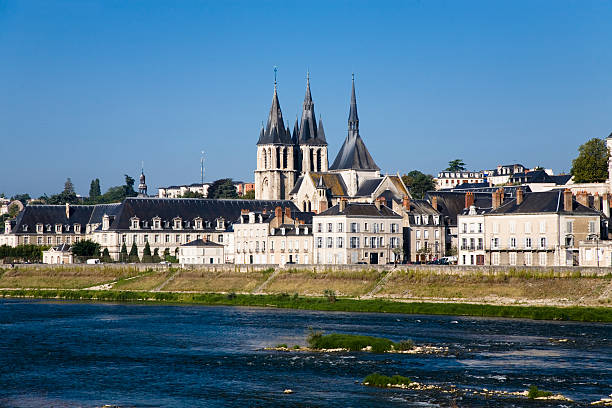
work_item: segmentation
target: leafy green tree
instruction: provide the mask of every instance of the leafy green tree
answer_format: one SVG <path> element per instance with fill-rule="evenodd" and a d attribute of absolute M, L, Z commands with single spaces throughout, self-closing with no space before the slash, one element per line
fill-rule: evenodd
<path fill-rule="evenodd" d="M 142 261 L 142 263 L 151 263 L 153 262 L 150 245 L 149 246 L 149 242 L 146 242 L 143 252 Z"/>
<path fill-rule="evenodd" d="M 128 254 L 127 250 L 126 245 L 127 244 L 123 243 L 120 250 L 119 259 L 120 262 L 127 262 L 129 257 Z"/>
<path fill-rule="evenodd" d="M 3 259 L 5 263 L 10 262 L 17 260 L 23 261 L 38 262 L 42 259 L 42 252 L 50 247 L 46 246 L 42 246 L 30 244 L 26 244 L 24 245 L 20 245 L 13 247 L 6 245 L 0 246 L 0 259 Z"/>
<path fill-rule="evenodd" d="M 111 263 L 112 261 L 112 257 L 111 259 L 110 254 L 108 248 L 104 248 L 104 249 L 102 253 L 101 261 L 105 263 Z"/>
<path fill-rule="evenodd" d="M 11 201 L 16 200 L 20 201 L 25 206 L 31 198 L 29 194 L 25 193 L 26 194 L 18 194 L 12 197 L 11 200 Z"/>
<path fill-rule="evenodd" d="M 19 205 L 17 204 L 10 204 L 8 208 L 8 214 L 9 218 L 15 218 L 19 213 Z"/>
<path fill-rule="evenodd" d="M 155 248 L 153 253 L 152 260 L 153 263 L 157 263 L 161 262 L 161 259 L 159 255 L 159 249 L 157 248 Z"/>
<path fill-rule="evenodd" d="M 448 167 L 444 170 L 447 171 L 462 171 L 466 170 L 465 163 L 461 160 L 463 159 L 456 159 L 448 162 Z"/>
<path fill-rule="evenodd" d="M 138 250 L 135 242 L 133 242 L 129 253 L 128 261 L 131 263 L 136 263 L 140 262 L 139 256 L 138 254 Z"/>
<path fill-rule="evenodd" d="M 254 190 L 250 190 L 241 196 L 238 197 L 242 199 L 254 200 L 255 198 L 255 192 Z"/>
<path fill-rule="evenodd" d="M 125 191 L 125 196 L 128 197 L 133 197 L 137 196 L 137 192 L 134 189 L 134 185 L 135 181 L 134 178 L 130 177 L 129 175 L 125 174 L 125 187 L 124 185 Z"/>
<path fill-rule="evenodd" d="M 94 200 L 99 198 L 101 195 L 100 181 L 97 177 L 96 179 L 92 180 L 90 186 L 89 194 L 89 198 Z"/>
<path fill-rule="evenodd" d="M 164 260 L 168 260 L 167 259 L 170 255 L 170 250 L 169 248 L 165 248 L 163 254 Z"/>
<path fill-rule="evenodd" d="M 219 199 L 224 199 L 222 198 L 230 199 L 234 199 L 238 198 L 238 194 L 231 178 L 227 178 L 225 179 L 221 179 L 214 181 L 208 190 L 208 198 Z"/>
<path fill-rule="evenodd" d="M 435 190 L 435 184 L 433 176 L 425 174 L 417 170 L 414 170 L 404 175 L 403 174 L 402 179 L 404 183 L 410 190 L 412 197 L 416 199 L 422 199 L 427 191 Z"/>
<path fill-rule="evenodd" d="M 46 204 L 58 205 L 67 203 L 74 204 L 79 203 L 79 199 L 74 191 L 70 192 L 65 190 L 60 193 L 53 195 L 46 200 Z"/>
<path fill-rule="evenodd" d="M 74 256 L 81 260 L 95 257 L 95 258 L 99 257 L 100 253 L 100 245 L 94 241 L 88 240 L 82 240 L 75 243 L 71 246 L 71 250 Z"/>
<path fill-rule="evenodd" d="M 70 177 L 68 177 L 64 185 L 64 189 L 63 192 L 66 193 L 75 193 L 74 186 L 72 182 Z"/>
<path fill-rule="evenodd" d="M 605 140 L 594 138 L 579 146 L 579 154 L 577 158 L 573 160 L 573 165 L 570 173 L 573 177 L 575 183 L 605 182 L 608 177 L 608 164 L 609 152 Z"/>

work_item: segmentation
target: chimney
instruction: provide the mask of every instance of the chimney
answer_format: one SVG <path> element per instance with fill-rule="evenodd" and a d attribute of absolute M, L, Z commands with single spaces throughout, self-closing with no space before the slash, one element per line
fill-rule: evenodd
<path fill-rule="evenodd" d="M 437 205 L 438 197 L 436 196 L 432 196 L 431 201 L 431 205 L 433 208 L 433 209 L 437 211 L 438 210 Z"/>
<path fill-rule="evenodd" d="M 407 196 L 403 196 L 403 198 L 402 205 L 405 211 L 409 212 L 410 210 L 410 198 L 406 195 Z M 436 199 L 438 198 L 436 197 L 435 197 Z"/>
<path fill-rule="evenodd" d="M 602 201 L 603 213 L 609 218 L 610 216 L 610 206 L 609 195 L 608 193 L 604 193 L 602 198 L 603 202 Z"/>
<path fill-rule="evenodd" d="M 247 209 L 241 209 L 241 215 L 247 215 L 249 214 L 249 210 Z"/>
<path fill-rule="evenodd" d="M 570 189 L 565 189 L 563 193 L 563 201 L 564 205 L 563 207 L 564 211 L 569 212 L 571 212 L 573 208 L 573 197 L 572 193 Z"/>
<path fill-rule="evenodd" d="M 379 200 L 381 204 L 381 208 L 383 206 L 386 206 L 386 198 L 384 197 L 379 197 L 378 200 Z"/>
<path fill-rule="evenodd" d="M 278 218 L 282 218 L 283 213 L 282 212 L 282 208 L 280 206 L 275 208 L 275 217 Z M 282 223 L 282 220 L 281 221 Z"/>
<path fill-rule="evenodd" d="M 285 218 L 290 219 L 291 219 L 291 209 L 290 207 L 286 207 L 285 210 Z"/>
<path fill-rule="evenodd" d="M 497 190 L 492 192 L 492 208 L 493 210 L 497 209 L 500 205 L 500 199 L 499 190 Z"/>
<path fill-rule="evenodd" d="M 327 200 L 321 200 L 319 203 L 319 213 L 321 213 L 327 210 L 328 208 L 328 204 Z"/>
<path fill-rule="evenodd" d="M 576 200 L 581 204 L 587 207 L 589 206 L 588 199 L 588 195 L 586 191 L 580 191 L 576 193 Z"/>
<path fill-rule="evenodd" d="M 346 208 L 347 200 L 346 198 L 341 198 L 339 204 L 339 208 L 340 212 L 344 212 L 345 208 Z"/>
<path fill-rule="evenodd" d="M 66 218 L 69 219 L 70 217 L 70 204 L 68 203 L 65 204 L 65 208 Z"/>
<path fill-rule="evenodd" d="M 380 199 L 376 199 L 375 202 L 374 202 L 377 209 L 378 210 L 380 211 L 381 207 L 381 203 Z"/>
<path fill-rule="evenodd" d="M 474 196 L 473 192 L 467 192 L 465 195 L 465 207 L 463 208 L 470 208 L 473 204 L 474 206 Z"/>
<path fill-rule="evenodd" d="M 267 214 L 267 208 L 264 208 L 262 212 L 262 214 Z"/>
<path fill-rule="evenodd" d="M 523 190 L 520 188 L 518 188 L 516 192 L 516 204 L 519 205 L 523 202 L 524 196 Z"/>
<path fill-rule="evenodd" d="M 593 197 L 593 208 L 598 211 L 601 211 L 601 200 L 599 194 L 596 192 Z"/>
<path fill-rule="evenodd" d="M 499 199 L 499 206 L 501 206 L 503 204 L 504 200 L 504 189 L 500 187 L 498 191 Z"/>

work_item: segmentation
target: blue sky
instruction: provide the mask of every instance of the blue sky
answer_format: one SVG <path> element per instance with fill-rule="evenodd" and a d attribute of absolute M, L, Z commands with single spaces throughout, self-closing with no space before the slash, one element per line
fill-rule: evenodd
<path fill-rule="evenodd" d="M 10 195 L 27 191 L 34 196 L 59 192 L 67 176 L 72 178 L 78 193 L 87 194 L 91 179 L 99 177 L 104 191 L 110 186 L 122 184 L 124 172 L 137 178 L 143 160 L 150 192 L 158 186 L 199 181 L 199 151 L 206 150 L 206 181 L 224 177 L 252 181 L 260 123 L 267 118 L 273 91 L 273 66 L 278 66 L 279 96 L 285 119 L 292 126 L 304 98 L 306 69 L 310 70 L 315 112 L 322 115 L 332 162 L 346 135 L 351 73 L 355 71 L 361 134 L 376 162 L 386 172 L 405 172 L 415 169 L 434 174 L 450 160 L 461 157 L 471 169 L 494 168 L 497 164 L 517 161 L 525 165 L 552 167 L 556 172 L 569 171 L 579 145 L 592 137 L 606 137 L 612 130 L 612 1 L 407 1 L 395 2 L 355 1 L 316 2 L 248 1 L 175 1 L 0 0 L 0 134 L 2 141 L 0 192 Z"/>

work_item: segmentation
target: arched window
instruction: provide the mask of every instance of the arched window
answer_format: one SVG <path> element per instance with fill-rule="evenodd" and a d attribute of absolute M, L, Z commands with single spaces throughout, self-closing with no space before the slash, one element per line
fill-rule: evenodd
<path fill-rule="evenodd" d="M 276 148 L 276 164 L 275 168 L 279 168 L 281 164 L 280 148 Z"/>
<path fill-rule="evenodd" d="M 268 167 L 268 155 L 266 150 L 265 149 L 261 152 L 263 152 L 264 160 L 264 169 L 267 169 Z"/>
<path fill-rule="evenodd" d="M 322 171 L 322 158 L 321 151 L 319 148 L 317 151 L 317 171 Z"/>
<path fill-rule="evenodd" d="M 285 147 L 284 149 L 283 147 L 283 168 L 286 169 L 287 167 L 288 151 L 286 150 L 289 150 Z"/>
<path fill-rule="evenodd" d="M 310 171 L 314 171 L 314 159 L 313 150 L 311 149 L 309 149 L 309 163 Z"/>

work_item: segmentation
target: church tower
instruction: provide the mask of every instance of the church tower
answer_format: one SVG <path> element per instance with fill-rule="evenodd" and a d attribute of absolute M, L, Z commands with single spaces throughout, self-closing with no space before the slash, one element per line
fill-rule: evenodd
<path fill-rule="evenodd" d="M 289 193 L 295 184 L 296 178 L 296 171 L 295 148 L 289 128 L 285 128 L 277 92 L 276 73 L 275 69 L 274 95 L 266 127 L 262 127 L 257 145 L 257 168 L 255 172 L 255 198 L 265 200 L 282 200 L 289 199 Z"/>
<path fill-rule="evenodd" d="M 141 172 L 139 180 L 138 191 L 138 197 L 147 197 L 147 189 L 146 180 L 143 167 L 141 167 Z"/>
<path fill-rule="evenodd" d="M 298 132 L 297 141 L 300 153 L 298 163 L 301 176 L 308 172 L 326 172 L 328 169 L 328 163 L 327 144 L 321 118 L 317 127 L 316 118 L 310 89 L 309 76 L 307 73 L 307 84 L 300 126 L 294 128 L 294 134 Z"/>

